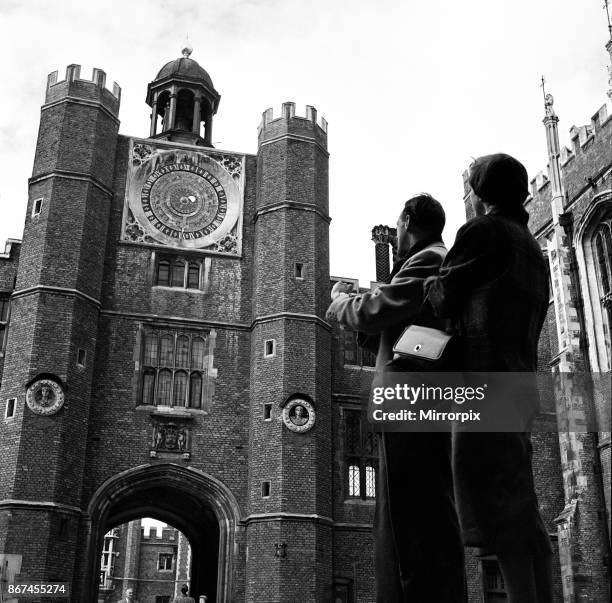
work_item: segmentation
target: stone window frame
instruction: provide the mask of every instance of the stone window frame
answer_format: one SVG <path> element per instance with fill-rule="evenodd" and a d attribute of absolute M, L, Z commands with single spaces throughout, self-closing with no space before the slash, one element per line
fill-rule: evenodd
<path fill-rule="evenodd" d="M 165 407 L 179 408 L 191 411 L 207 412 L 211 404 L 217 371 L 213 365 L 216 340 L 216 331 L 212 329 L 191 329 L 182 327 L 139 325 L 135 350 L 135 381 L 134 388 L 136 405 L 150 408 Z M 170 376 L 167 399 L 161 398 L 166 392 L 160 392 L 161 375 Z M 194 343 L 202 341 L 200 362 L 194 361 Z M 181 378 L 180 388 L 184 388 L 181 405 L 177 396 L 178 378 Z M 169 349 L 161 341 L 172 342 L 172 358 L 168 357 Z M 199 381 L 199 396 L 193 393 L 193 386 Z M 154 353 L 147 349 L 147 341 L 153 341 Z M 193 396 L 197 396 L 198 406 Z M 185 349 L 184 339 L 188 341 Z M 155 357 L 148 357 L 152 352 Z"/>
<path fill-rule="evenodd" d="M 353 500 L 372 501 L 376 499 L 376 480 L 378 469 L 378 459 L 379 455 L 378 440 L 375 433 L 369 429 L 361 408 L 343 407 L 341 413 L 343 436 L 342 440 L 344 465 L 343 472 L 343 481 L 346 500 Z M 355 477 L 357 481 L 357 490 L 355 490 Z"/>
<path fill-rule="evenodd" d="M 612 230 L 612 190 L 603 191 L 594 197 L 581 219 L 574 233 L 574 244 L 583 297 L 586 335 L 589 342 L 588 351 L 591 369 L 596 372 L 605 372 L 610 370 L 612 366 L 612 352 L 610 348 L 612 337 L 612 298 L 609 293 L 607 298 L 602 295 L 596 247 L 596 237 L 600 230 L 602 224 L 607 223 Z"/>
<path fill-rule="evenodd" d="M 117 553 L 115 550 L 115 544 L 119 537 L 119 528 L 114 528 L 106 533 L 104 536 L 102 551 L 100 559 L 100 577 L 99 584 L 101 589 L 112 589 L 112 577 L 114 568 L 114 564 Z"/>
<path fill-rule="evenodd" d="M 203 292 L 208 292 L 209 278 L 212 260 L 210 257 L 195 256 L 191 254 L 162 253 L 152 252 L 152 270 L 151 279 L 153 287 L 178 291 Z M 164 273 L 160 270 L 165 267 Z"/>
<path fill-rule="evenodd" d="M 13 397 L 6 400 L 4 419 L 9 420 L 14 419 L 16 415 L 17 405 L 17 397 Z"/>
<path fill-rule="evenodd" d="M 157 567 L 158 571 L 174 571 L 175 557 L 174 553 L 170 552 L 159 552 L 158 555 L 158 562 Z M 162 558 L 165 560 L 164 564 L 166 567 L 162 567 Z M 167 561 L 170 560 L 170 567 L 167 567 Z"/>
<path fill-rule="evenodd" d="M 32 207 L 31 217 L 35 218 L 41 215 L 44 204 L 44 197 L 40 197 L 33 200 Z"/>
<path fill-rule="evenodd" d="M 277 348 L 277 344 L 276 339 L 272 338 L 264 340 L 264 344 L 263 351 L 264 358 L 272 358 L 276 356 Z M 268 344 L 271 344 L 272 350 L 268 353 Z"/>
<path fill-rule="evenodd" d="M 3 357 L 6 347 L 6 343 L 8 331 L 8 327 L 10 318 L 10 306 L 11 308 L 10 298 L 11 292 L 0 291 L 0 357 Z"/>
<path fill-rule="evenodd" d="M 269 499 L 271 496 L 272 489 L 271 484 L 271 480 L 262 480 L 261 483 L 261 498 L 264 499 Z"/>

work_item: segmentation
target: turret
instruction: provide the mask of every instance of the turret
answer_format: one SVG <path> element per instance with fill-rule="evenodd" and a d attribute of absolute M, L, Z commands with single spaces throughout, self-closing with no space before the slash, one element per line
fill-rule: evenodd
<path fill-rule="evenodd" d="M 324 319 L 329 297 L 329 246 L 327 125 L 324 120 L 318 121 L 315 107 L 307 107 L 305 117 L 295 116 L 295 103 L 284 103 L 280 117 L 275 119 L 271 109 L 265 111 L 259 131 L 255 225 L 255 264 L 251 358 L 252 375 L 251 406 L 248 546 L 247 587 L 246 600 L 278 600 L 282 593 L 283 600 L 321 601 L 331 581 L 332 515 L 331 482 L 331 369 L 330 328 Z"/>
<path fill-rule="evenodd" d="M 220 95 L 215 89 L 208 73 L 194 60 L 190 58 L 193 49 L 187 44 L 182 50 L 182 56 L 164 65 L 155 78 L 148 86 L 146 102 L 152 108 L 150 132 L 150 137 L 163 139 L 208 147 L 212 147 L 212 132 L 213 116 L 217 111 L 220 99 Z M 202 136 L 202 123 L 204 132 Z M 161 130 L 159 122 L 161 118 Z"/>
<path fill-rule="evenodd" d="M 7 340 L 2 397 L 16 399 L 14 417 L 0 426 L 0 501 L 14 501 L 9 508 L 0 506 L 0 523 L 3 527 L 0 552 L 21 556 L 21 581 L 62 581 L 73 583 L 73 565 L 64 561 L 76 557 L 81 518 L 81 501 L 93 373 L 109 213 L 113 196 L 113 177 L 119 120 L 120 87 L 107 90 L 104 72 L 94 68 L 92 80 L 80 80 L 80 65 L 69 65 L 65 80 L 57 82 L 57 72 L 49 75 L 41 118 L 32 176 L 29 181 L 29 198 L 16 287 L 11 299 L 11 323 Z"/>

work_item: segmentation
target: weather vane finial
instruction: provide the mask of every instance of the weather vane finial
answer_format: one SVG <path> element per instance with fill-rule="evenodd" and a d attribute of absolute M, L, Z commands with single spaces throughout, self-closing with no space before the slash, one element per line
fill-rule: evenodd
<path fill-rule="evenodd" d="M 554 100 L 552 94 L 546 93 L 545 86 L 546 79 L 542 74 L 541 78 L 541 82 L 540 86 L 543 92 L 545 110 L 547 116 L 556 116 L 553 108 Z"/>
<path fill-rule="evenodd" d="M 193 51 L 193 48 L 190 42 L 189 38 L 189 34 L 187 32 L 185 43 L 182 48 L 181 52 L 184 58 L 189 58 Z"/>

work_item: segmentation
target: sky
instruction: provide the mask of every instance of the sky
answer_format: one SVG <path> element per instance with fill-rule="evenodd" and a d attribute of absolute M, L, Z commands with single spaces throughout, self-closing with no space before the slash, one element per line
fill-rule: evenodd
<path fill-rule="evenodd" d="M 21 238 L 40 113 L 48 73 L 57 70 L 62 80 L 68 63 L 82 64 L 81 77 L 89 78 L 93 66 L 107 71 L 109 88 L 115 80 L 122 88 L 120 134 L 147 137 L 150 109 L 145 103 L 146 88 L 163 64 L 179 56 L 187 34 L 194 49 L 192 56 L 208 71 L 222 97 L 215 120 L 213 141 L 216 148 L 251 153 L 257 151 L 257 128 L 263 111 L 272 106 L 278 116 L 282 101 L 296 101 L 296 113 L 303 116 L 305 104 L 313 105 L 329 123 L 331 275 L 359 278 L 363 285 L 375 278 L 371 227 L 381 223 L 393 226 L 406 198 L 425 190 L 440 200 L 447 213 L 446 244 L 451 245 L 457 228 L 464 222 L 462 173 L 477 156 L 502 151 L 514 155 L 527 166 L 531 179 L 547 165 L 540 77 L 544 74 L 560 120 L 561 144 L 569 144 L 569 127 L 586 123 L 606 100 L 608 55 L 604 47 L 609 35 L 602 0 L 309 0 L 106 0 L 102 2 L 75 0 L 0 0 L 0 79 L 3 91 L 0 106 L 0 251 L 5 238 Z"/>

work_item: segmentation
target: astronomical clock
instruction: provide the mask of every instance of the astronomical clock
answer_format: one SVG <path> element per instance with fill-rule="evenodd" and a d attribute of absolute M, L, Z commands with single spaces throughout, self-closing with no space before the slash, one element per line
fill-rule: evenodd
<path fill-rule="evenodd" d="M 143 244 L 169 247 L 186 250 L 197 250 L 235 256 L 241 253 L 242 210 L 244 191 L 244 156 L 210 149 L 187 149 L 166 143 L 131 139 L 122 236 L 122 240 Z"/>

